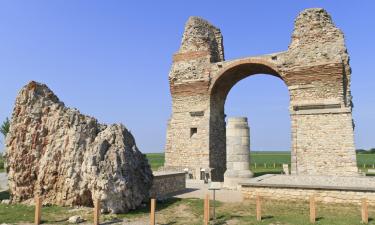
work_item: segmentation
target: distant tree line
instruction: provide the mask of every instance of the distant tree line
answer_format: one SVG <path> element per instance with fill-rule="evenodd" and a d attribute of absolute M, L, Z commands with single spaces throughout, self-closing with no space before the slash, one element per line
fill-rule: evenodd
<path fill-rule="evenodd" d="M 10 122 L 8 118 L 8 116 L 3 122 L 0 127 L 0 131 L 3 135 L 4 137 L 4 139 L 9 131 L 10 123 Z"/>
<path fill-rule="evenodd" d="M 362 154 L 375 154 L 375 148 L 372 148 L 367 150 L 363 149 L 357 149 L 356 152 Z"/>
<path fill-rule="evenodd" d="M 10 124 L 10 122 L 8 118 L 7 117 L 0 126 L 0 132 L 4 137 L 5 140 L 7 133 L 8 135 Z M 0 173 L 4 168 L 4 159 L 3 154 L 4 153 L 0 152 Z"/>

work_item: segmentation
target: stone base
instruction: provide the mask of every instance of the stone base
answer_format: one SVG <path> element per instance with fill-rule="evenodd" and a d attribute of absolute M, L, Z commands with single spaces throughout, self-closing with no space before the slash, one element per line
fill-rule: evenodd
<path fill-rule="evenodd" d="M 284 200 L 308 200 L 314 194 L 316 201 L 326 203 L 350 203 L 359 204 L 362 198 L 367 198 L 370 205 L 375 205 L 375 178 L 371 177 L 349 177 L 327 176 L 297 176 L 275 175 L 269 174 L 250 179 L 241 183 L 240 182 L 241 189 L 244 199 L 253 199 L 258 194 L 265 199 Z"/>
<path fill-rule="evenodd" d="M 225 176 L 224 174 L 224 181 L 223 185 L 225 188 L 232 189 L 238 189 L 239 191 L 240 187 L 239 184 L 248 180 L 252 177 L 253 177 L 253 173 L 249 170 L 245 170 L 247 171 L 236 171 L 239 172 L 239 176 L 233 176 L 235 177 L 229 176 Z"/>

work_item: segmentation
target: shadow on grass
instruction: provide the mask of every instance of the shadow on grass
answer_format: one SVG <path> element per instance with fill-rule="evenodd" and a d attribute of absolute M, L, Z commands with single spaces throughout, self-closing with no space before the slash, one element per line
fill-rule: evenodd
<path fill-rule="evenodd" d="M 221 216 L 217 216 L 215 220 L 212 217 L 211 222 L 215 225 L 226 225 L 228 220 L 234 219 L 237 218 L 242 218 L 242 216 L 232 215 L 219 215 Z"/>
<path fill-rule="evenodd" d="M 128 212 L 123 214 L 116 214 L 116 217 L 119 218 L 126 218 L 137 217 L 137 216 L 150 213 L 150 202 L 148 202 L 145 206 Z M 183 199 L 177 198 L 173 198 L 173 197 L 165 200 L 159 201 L 157 201 L 155 212 L 156 211 L 162 210 L 174 204 L 178 204 Z"/>
<path fill-rule="evenodd" d="M 6 191 L 1 191 L 0 194 L 0 201 L 6 199 L 10 199 L 10 194 L 8 190 Z"/>
<path fill-rule="evenodd" d="M 262 216 L 262 220 L 266 220 L 274 218 L 274 216 L 268 215 L 264 215 L 266 216 Z"/>
<path fill-rule="evenodd" d="M 43 220 L 42 218 L 41 223 L 41 224 L 48 223 L 63 223 L 67 221 L 68 221 L 69 217 L 67 217 L 62 219 L 56 220 Z"/>
<path fill-rule="evenodd" d="M 198 188 L 186 188 L 183 190 L 174 192 L 167 195 L 166 197 L 171 198 L 173 198 L 173 196 L 178 195 L 179 195 L 183 194 L 188 193 L 199 190 Z"/>

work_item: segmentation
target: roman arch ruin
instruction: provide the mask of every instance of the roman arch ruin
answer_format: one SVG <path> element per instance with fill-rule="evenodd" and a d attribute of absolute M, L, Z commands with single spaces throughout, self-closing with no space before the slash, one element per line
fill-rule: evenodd
<path fill-rule="evenodd" d="M 224 107 L 226 96 L 235 84 L 246 77 L 256 74 L 268 74 L 280 79 L 287 85 L 290 97 L 290 113 L 292 134 L 291 165 L 292 174 L 317 175 L 357 175 L 356 159 L 353 132 L 352 107 L 350 88 L 350 78 L 351 72 L 348 55 L 342 31 L 334 25 L 330 16 L 324 9 L 315 8 L 302 11 L 295 20 L 294 29 L 289 47 L 287 51 L 258 56 L 254 56 L 231 60 L 224 60 L 223 38 L 220 30 L 201 18 L 195 17 L 190 17 L 186 24 L 180 48 L 173 58 L 173 64 L 169 75 L 170 89 L 172 97 L 172 114 L 168 123 L 165 153 L 165 168 L 188 168 L 193 171 L 197 171 L 201 168 L 212 168 L 211 176 L 213 180 L 222 180 L 226 168 L 225 120 Z"/>

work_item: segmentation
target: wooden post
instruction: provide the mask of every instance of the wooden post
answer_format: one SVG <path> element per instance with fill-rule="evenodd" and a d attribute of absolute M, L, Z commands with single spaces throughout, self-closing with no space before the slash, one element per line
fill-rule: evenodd
<path fill-rule="evenodd" d="M 100 217 L 100 201 L 97 197 L 94 201 L 94 222 L 93 220 L 94 225 L 99 225 Z"/>
<path fill-rule="evenodd" d="M 41 222 L 41 213 L 42 201 L 40 196 L 35 196 L 35 219 L 34 217 L 35 221 L 35 225 L 39 225 Z"/>
<path fill-rule="evenodd" d="M 310 197 L 310 221 L 311 223 L 315 223 L 316 219 L 316 211 L 315 196 L 313 195 L 311 196 Z"/>
<path fill-rule="evenodd" d="M 155 225 L 155 214 L 156 202 L 155 198 L 152 198 L 151 201 L 150 217 L 150 225 Z"/>
<path fill-rule="evenodd" d="M 204 202 L 204 208 L 203 206 L 204 214 L 204 225 L 207 225 L 207 214 L 206 210 L 207 206 L 207 201 L 205 197 Z"/>
<path fill-rule="evenodd" d="M 256 217 L 257 221 L 261 221 L 262 220 L 261 211 L 261 198 L 258 193 L 256 196 Z"/>
<path fill-rule="evenodd" d="M 207 202 L 207 218 L 209 224 L 210 218 L 210 195 L 208 194 L 206 194 Z"/>
<path fill-rule="evenodd" d="M 208 225 L 209 223 L 210 218 L 210 214 L 209 209 L 210 209 L 209 202 L 209 194 L 206 194 L 204 201 L 204 225 Z"/>
<path fill-rule="evenodd" d="M 362 208 L 361 212 L 362 216 L 362 223 L 367 224 L 368 224 L 368 205 L 367 200 L 368 199 L 364 198 L 362 200 Z"/>

